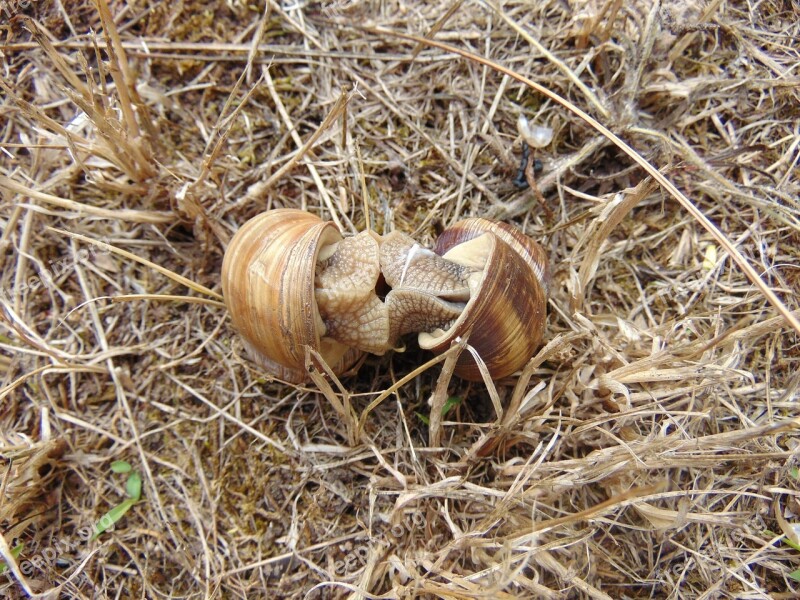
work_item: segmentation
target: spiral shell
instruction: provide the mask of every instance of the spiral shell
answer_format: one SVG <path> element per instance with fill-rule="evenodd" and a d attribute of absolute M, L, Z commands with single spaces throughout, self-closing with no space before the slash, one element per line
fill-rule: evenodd
<path fill-rule="evenodd" d="M 445 352 L 456 339 L 466 337 L 469 344 L 484 362 L 492 378 L 500 378 L 511 374 L 523 366 L 533 355 L 540 344 L 544 331 L 549 273 L 544 252 L 540 246 L 512 226 L 483 219 L 467 219 L 457 223 L 442 234 L 436 243 L 435 252 L 454 262 L 480 269 L 469 285 L 474 289 L 469 300 L 458 318 L 446 331 L 425 332 L 419 335 L 420 346 L 438 353 Z M 454 372 L 464 379 L 476 381 L 483 379 L 478 365 L 469 351 L 463 351 Z"/>
<path fill-rule="evenodd" d="M 222 290 L 233 325 L 246 341 L 255 359 L 271 374 L 285 381 L 299 383 L 307 378 L 305 366 L 306 346 L 315 349 L 336 373 L 344 372 L 353 362 L 359 353 L 348 352 L 348 347 L 324 336 L 325 329 L 315 298 L 315 274 L 320 254 L 343 239 L 336 226 L 304 211 L 293 209 L 275 209 L 261 214 L 247 222 L 236 234 L 227 248 L 222 265 Z"/>

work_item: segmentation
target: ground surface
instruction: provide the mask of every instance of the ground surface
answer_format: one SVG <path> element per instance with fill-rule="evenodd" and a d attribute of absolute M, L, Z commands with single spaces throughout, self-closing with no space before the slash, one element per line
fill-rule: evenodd
<path fill-rule="evenodd" d="M 796 2 L 477 2 L 357 1 L 264 3 L 144 0 L 109 4 L 29 0 L 1 3 L 0 206 L 1 237 L 0 389 L 0 555 L 18 564 L 0 577 L 0 592 L 10 598 L 39 593 L 76 598 L 781 598 L 796 594 L 800 553 L 782 539 L 800 519 L 797 442 L 800 346 L 797 332 L 800 247 L 800 5 Z M 218 299 L 223 248 L 240 225 L 267 207 L 303 207 L 355 233 L 369 222 L 378 232 L 401 228 L 429 245 L 441 230 L 462 216 L 489 216 L 516 224 L 546 247 L 553 272 L 544 348 L 523 373 L 493 383 L 505 411 L 498 417 L 486 384 L 440 381 L 441 362 L 408 381 L 401 379 L 431 358 L 409 341 L 406 352 L 371 358 L 341 382 L 364 428 L 357 436 L 316 385 L 293 387 L 270 379 L 249 359 Z M 517 117 L 554 129 L 553 142 L 535 153 L 544 168 L 535 174 L 537 192 L 514 187 L 521 149 Z M 127 474 L 111 472 L 113 461 L 126 461 L 142 476 L 141 499 L 95 540 L 87 539 L 104 513 L 125 503 Z M 402 40 L 393 33 L 427 36 L 503 65 L 507 72 L 437 47 Z M 433 396 L 460 398 L 433 435 L 426 423 Z M 609 129 L 606 133 L 563 104 L 565 99 Z M 528 88 L 518 77 L 526 77 L 553 93 Z M 631 146 L 647 169 L 620 148 Z"/>

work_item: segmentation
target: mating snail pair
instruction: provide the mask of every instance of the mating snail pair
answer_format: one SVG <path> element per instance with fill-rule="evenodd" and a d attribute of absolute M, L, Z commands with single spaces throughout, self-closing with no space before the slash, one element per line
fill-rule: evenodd
<path fill-rule="evenodd" d="M 443 232 L 432 251 L 421 247 L 410 237 L 397 231 L 381 236 L 369 230 L 345 239 L 334 224 L 297 209 L 274 209 L 252 218 L 238 231 L 227 248 L 222 267 L 223 294 L 235 328 L 244 337 L 255 358 L 275 377 L 297 383 L 306 380 L 306 346 L 316 350 L 337 375 L 351 367 L 364 351 L 378 355 L 396 347 L 401 336 L 416 331 L 420 347 L 441 354 L 459 337 L 466 337 L 469 345 L 485 364 L 493 379 L 509 375 L 525 364 L 537 349 L 543 335 L 549 274 L 545 253 L 538 244 L 510 225 L 478 218 L 462 220 Z M 470 352 L 462 352 L 454 373 L 467 380 L 481 380 L 481 371 Z"/>

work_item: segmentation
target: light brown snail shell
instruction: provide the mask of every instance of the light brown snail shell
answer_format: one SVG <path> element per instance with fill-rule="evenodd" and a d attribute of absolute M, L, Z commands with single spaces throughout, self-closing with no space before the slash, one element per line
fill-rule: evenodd
<path fill-rule="evenodd" d="M 222 267 L 222 282 L 223 294 L 235 329 L 242 335 L 255 359 L 272 375 L 289 382 L 298 383 L 308 379 L 305 367 L 306 346 L 315 349 L 337 374 L 346 370 L 360 354 L 325 336 L 325 328 L 315 298 L 315 277 L 320 254 L 326 252 L 343 239 L 336 226 L 304 211 L 293 209 L 275 209 L 256 216 L 239 229 L 226 250 Z"/>
<path fill-rule="evenodd" d="M 437 240 L 435 252 L 456 263 L 477 267 L 481 269 L 471 282 L 472 295 L 457 320 L 445 331 L 427 332 L 419 335 L 420 346 L 436 353 L 445 352 L 457 338 L 467 336 L 468 343 L 483 360 L 492 378 L 500 378 L 511 374 L 523 366 L 533 355 L 540 344 L 544 331 L 549 273 L 545 252 L 539 245 L 512 226 L 483 219 L 465 219 L 448 228 Z M 478 365 L 470 352 L 463 351 L 454 372 L 465 380 L 482 380 Z"/>

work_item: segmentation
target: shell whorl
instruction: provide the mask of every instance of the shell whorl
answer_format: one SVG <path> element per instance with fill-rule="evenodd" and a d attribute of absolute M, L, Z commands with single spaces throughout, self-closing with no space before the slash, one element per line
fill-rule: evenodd
<path fill-rule="evenodd" d="M 222 289 L 234 328 L 243 336 L 256 359 L 273 375 L 291 382 L 299 382 L 306 379 L 305 365 L 306 345 L 316 350 L 336 372 L 347 367 L 342 361 L 349 348 L 329 339 L 323 340 L 325 328 L 316 303 L 314 284 L 316 266 L 320 250 L 341 241 L 342 237 L 334 225 L 304 211 L 292 209 L 277 209 L 260 214 L 246 223 L 232 239 L 226 251 L 222 267 Z"/>
<path fill-rule="evenodd" d="M 492 378 L 500 378 L 511 374 L 520 368 L 531 358 L 541 342 L 545 326 L 549 272 L 543 248 L 512 226 L 483 219 L 466 219 L 445 230 L 436 243 L 435 251 L 451 261 L 468 264 L 484 263 L 480 279 L 474 284 L 475 290 L 456 322 L 446 331 L 420 335 L 420 346 L 436 353 L 444 352 L 458 337 L 467 337 L 468 343 L 481 358 Z M 455 371 L 460 377 L 470 380 L 482 380 L 480 368 L 470 352 L 464 351 L 459 358 Z"/>

